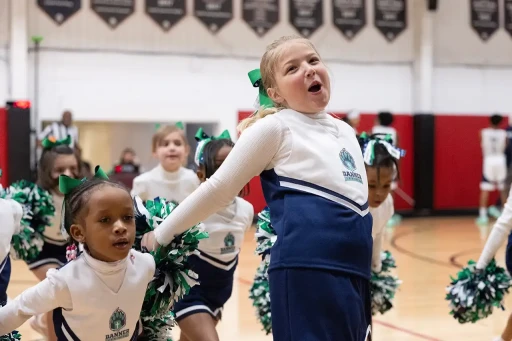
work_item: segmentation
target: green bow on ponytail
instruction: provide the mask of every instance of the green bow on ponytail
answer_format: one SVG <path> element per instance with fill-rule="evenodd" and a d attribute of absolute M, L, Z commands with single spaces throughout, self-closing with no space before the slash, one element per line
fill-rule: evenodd
<path fill-rule="evenodd" d="M 211 136 L 211 137 L 204 132 L 203 128 L 199 128 L 195 136 L 196 141 L 198 141 L 198 144 L 196 149 L 195 158 L 195 162 L 198 167 L 203 160 L 203 151 L 206 144 L 213 140 L 227 139 L 230 140 L 232 139 L 228 130 L 224 130 L 220 135 L 216 136 Z"/>
<path fill-rule="evenodd" d="M 253 87 L 258 87 L 259 89 L 259 106 L 269 108 L 274 106 L 274 104 L 270 98 L 269 98 L 266 90 L 263 85 L 263 82 L 262 82 L 260 69 L 256 69 L 249 72 L 248 75 Z"/>
<path fill-rule="evenodd" d="M 59 189 L 62 194 L 66 195 L 86 181 L 87 181 L 87 177 L 80 180 L 71 178 L 65 175 L 59 175 Z M 93 178 L 103 179 L 107 180 L 109 179 L 105 172 L 104 172 L 100 166 L 95 166 L 95 173 Z"/>
<path fill-rule="evenodd" d="M 184 126 L 183 122 L 180 121 L 175 124 L 175 125 L 178 129 L 183 130 L 185 129 Z"/>
<path fill-rule="evenodd" d="M 60 140 L 56 140 L 55 136 L 50 136 L 46 138 L 41 142 L 43 149 L 50 149 L 60 145 L 67 145 L 69 146 L 71 144 L 72 140 L 70 135 L 69 135 L 64 139 Z"/>

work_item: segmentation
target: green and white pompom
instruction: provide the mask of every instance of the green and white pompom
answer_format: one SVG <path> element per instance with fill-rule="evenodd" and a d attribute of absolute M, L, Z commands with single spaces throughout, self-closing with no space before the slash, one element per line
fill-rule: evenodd
<path fill-rule="evenodd" d="M 382 261 L 381 271 L 378 273 L 372 271 L 370 285 L 372 300 L 371 308 L 372 310 L 372 315 L 376 315 L 378 313 L 383 314 L 392 308 L 393 306 L 392 302 L 395 296 L 397 290 L 401 282 L 399 279 L 391 274 L 391 269 L 396 268 L 395 260 L 389 251 L 383 251 L 381 254 L 381 263 Z"/>
<path fill-rule="evenodd" d="M 21 180 L 4 189 L 2 193 L 2 198 L 16 200 L 23 208 L 23 216 L 21 222 L 22 227 L 21 232 L 13 236 L 11 241 L 13 254 L 14 258 L 30 261 L 36 258 L 41 251 L 44 243 L 42 236 L 46 227 L 51 226 L 51 218 L 55 213 L 55 209 L 52 196 L 49 192 L 41 188 L 32 182 Z"/>
<path fill-rule="evenodd" d="M 202 224 L 197 224 L 173 239 L 169 245 L 150 252 L 154 258 L 156 265 L 155 276 L 148 286 L 145 296 L 141 313 L 141 317 L 143 321 L 144 332 L 148 340 L 167 340 L 160 337 L 166 334 L 175 324 L 174 315 L 170 312 L 176 302 L 189 292 L 190 288 L 198 283 L 198 275 L 189 268 L 187 262 L 189 256 L 198 253 L 197 249 L 200 240 L 208 237 Z M 178 205 L 159 198 L 146 201 L 145 206 L 140 198 L 135 197 L 136 240 L 134 244 L 135 249 L 142 252 L 147 252 L 141 245 L 142 235 L 154 230 L 166 217 L 168 217 Z"/>
<path fill-rule="evenodd" d="M 497 265 L 494 258 L 485 269 L 477 271 L 475 261 L 470 260 L 467 266 L 459 271 L 456 278 L 451 277 L 452 282 L 447 288 L 446 300 L 450 302 L 449 306 L 451 310 L 450 313 L 458 322 L 462 324 L 470 322 L 472 323 L 485 318 L 492 314 L 494 308 L 499 308 L 504 310 L 503 301 L 505 296 L 509 291 L 512 280 L 505 269 Z"/>
<path fill-rule="evenodd" d="M 275 231 L 271 224 L 270 217 L 270 212 L 267 207 L 258 214 L 257 229 L 255 236 L 257 241 L 256 253 L 259 255 L 263 255 L 269 252 L 271 248 L 275 243 L 277 239 L 277 236 Z"/>
<path fill-rule="evenodd" d="M 11 333 L 0 336 L 0 341 L 14 341 L 21 340 L 21 334 L 17 331 L 16 331 L 11 332 Z"/>
<path fill-rule="evenodd" d="M 268 277 L 268 272 L 269 260 L 263 259 L 255 274 L 254 281 L 250 289 L 250 293 L 249 298 L 253 301 L 253 305 L 256 309 L 258 319 L 262 325 L 264 330 L 267 335 L 272 332 L 271 307 L 270 302 L 270 297 Z M 268 254 L 266 258 L 270 258 Z"/>
<path fill-rule="evenodd" d="M 256 272 L 253 283 L 250 289 L 249 297 L 253 302 L 258 320 L 260 321 L 266 334 L 272 333 L 271 312 L 270 297 L 268 277 L 268 270 L 270 262 L 270 250 L 277 240 L 277 236 L 275 231 L 271 224 L 270 217 L 270 212 L 267 207 L 258 214 L 257 230 L 255 234 L 257 241 L 256 254 L 261 255 L 262 256 L 262 260 Z"/>
<path fill-rule="evenodd" d="M 176 325 L 174 318 L 174 314 L 170 311 L 164 316 L 156 318 L 153 316 L 145 316 L 141 317 L 144 329 L 144 333 L 136 339 L 139 341 L 173 341 L 171 333 L 171 328 Z"/>

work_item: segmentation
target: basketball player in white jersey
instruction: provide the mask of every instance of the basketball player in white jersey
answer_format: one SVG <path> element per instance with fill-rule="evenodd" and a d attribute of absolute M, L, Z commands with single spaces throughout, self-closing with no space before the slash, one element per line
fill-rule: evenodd
<path fill-rule="evenodd" d="M 482 180 L 480 184 L 480 203 L 479 216 L 477 220 L 478 224 L 488 224 L 488 212 L 487 208 L 489 193 L 497 189 L 500 192 L 502 203 L 506 203 L 507 195 L 504 191 L 505 186 L 505 182 L 507 174 L 505 150 L 507 146 L 507 134 L 505 130 L 498 127 L 504 118 L 500 114 L 495 114 L 490 117 L 490 126 L 481 130 L 480 134 L 480 138 L 483 157 L 483 171 Z M 497 219 L 501 213 L 496 207 L 489 209 L 489 214 Z"/>

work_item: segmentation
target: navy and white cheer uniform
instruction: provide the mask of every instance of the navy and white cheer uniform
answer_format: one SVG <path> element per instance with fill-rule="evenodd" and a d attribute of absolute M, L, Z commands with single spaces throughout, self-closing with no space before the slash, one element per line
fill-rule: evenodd
<path fill-rule="evenodd" d="M 483 170 L 482 180 L 480 186 L 481 190 L 490 191 L 497 190 L 495 189 L 503 190 L 505 186 L 505 182 L 507 175 L 506 157 L 505 152 L 507 141 L 507 133 L 504 129 L 486 128 L 481 131 L 481 144 L 483 156 Z"/>
<path fill-rule="evenodd" d="M 31 316 L 53 311 L 53 319 L 55 331 L 59 341 L 118 340 L 136 340 L 142 329 L 139 319 L 143 301 L 148 284 L 154 276 L 155 270 L 154 258 L 149 254 L 144 254 L 131 250 L 127 258 L 117 262 L 109 263 L 99 261 L 93 258 L 86 252 L 82 253 L 77 259 L 70 262 L 58 270 L 54 269 L 49 270 L 47 278 L 33 287 L 26 290 L 0 310 L 0 336 L 19 327 Z"/>
<path fill-rule="evenodd" d="M 66 237 L 61 233 L 61 225 L 62 207 L 64 199 L 63 195 L 51 192 L 55 211 L 54 216 L 51 217 L 51 225 L 45 228 L 43 235 L 44 244 L 42 250 L 36 258 L 28 262 L 27 262 L 29 270 L 35 270 L 41 267 L 52 263 L 58 267 L 65 265 L 67 261 L 66 256 L 66 249 L 68 242 Z"/>
<path fill-rule="evenodd" d="M 273 335 L 275 340 L 342 341 L 362 341 L 368 339 L 371 329 L 371 301 L 369 283 L 372 253 L 372 220 L 368 206 L 368 184 L 361 150 L 353 130 L 348 124 L 324 112 L 308 115 L 286 109 L 260 119 L 244 131 L 231 152 L 216 173 L 181 203 L 174 212 L 155 229 L 156 240 L 162 245 L 167 245 L 174 237 L 228 204 L 251 178 L 259 174 L 265 198 L 270 211 L 271 222 L 277 234 L 277 240 L 272 248 L 269 272 Z"/>
<path fill-rule="evenodd" d="M 20 204 L 13 200 L 0 199 L 0 306 L 4 304 L 7 300 L 7 288 L 10 280 L 11 270 L 11 263 L 9 255 L 12 236 L 20 232 L 21 224 L 21 219 L 23 215 L 23 210 Z"/>
<path fill-rule="evenodd" d="M 205 230 L 209 234 L 209 238 L 200 240 L 199 247 L 199 255 L 189 256 L 189 264 L 191 269 L 198 274 L 200 284 L 191 288 L 189 294 L 175 304 L 174 311 L 177 321 L 196 313 L 208 313 L 216 319 L 220 319 L 223 307 L 231 295 L 233 286 L 234 273 L 238 263 L 238 257 L 244 238 L 245 231 L 253 224 L 254 208 L 250 203 L 241 198 L 237 197 L 232 204 L 204 220 Z"/>

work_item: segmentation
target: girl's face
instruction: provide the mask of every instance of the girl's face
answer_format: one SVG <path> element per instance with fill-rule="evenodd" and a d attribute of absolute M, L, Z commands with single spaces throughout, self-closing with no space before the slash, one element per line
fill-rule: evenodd
<path fill-rule="evenodd" d="M 92 257 L 101 261 L 108 262 L 113 262 L 121 260 L 127 257 L 135 240 L 135 226 L 133 202 L 131 196 L 126 190 L 117 187 L 106 185 L 92 192 L 86 206 L 82 211 L 85 216 L 80 218 L 81 224 L 75 224 L 70 227 L 71 236 L 76 240 L 87 245 L 87 248 Z"/>
<path fill-rule="evenodd" d="M 367 165 L 366 169 L 368 181 L 369 192 L 368 197 L 370 207 L 374 208 L 379 207 L 382 203 L 387 197 L 391 191 L 391 186 L 394 176 L 394 169 L 391 167 L 381 167 L 378 169 L 375 167 L 368 167 Z"/>
<path fill-rule="evenodd" d="M 157 158 L 164 169 L 169 172 L 174 172 L 178 170 L 185 162 L 187 157 L 188 157 L 189 149 L 184 140 L 181 132 L 176 131 L 171 133 L 161 140 L 154 153 Z"/>
<path fill-rule="evenodd" d="M 280 46 L 280 55 L 274 69 L 276 82 L 275 87 L 267 89 L 268 95 L 274 102 L 302 113 L 308 114 L 312 114 L 320 112 L 324 110 L 328 103 L 330 98 L 330 80 L 326 67 L 321 61 L 317 52 L 305 42 L 300 40 L 292 40 Z"/>
<path fill-rule="evenodd" d="M 51 175 L 52 179 L 58 179 L 60 175 L 65 175 L 72 178 L 77 178 L 79 175 L 79 168 L 77 158 L 74 154 L 59 154 L 55 159 L 51 171 Z"/>
<path fill-rule="evenodd" d="M 135 159 L 135 155 L 131 152 L 125 152 L 123 155 L 122 159 L 124 163 L 133 163 Z"/>
<path fill-rule="evenodd" d="M 215 157 L 215 169 L 218 169 L 222 164 L 232 150 L 232 147 L 226 145 L 221 148 L 220 148 Z M 206 173 L 204 165 L 200 165 L 199 169 L 198 167 L 197 175 L 201 182 L 207 181 L 206 180 Z"/>

